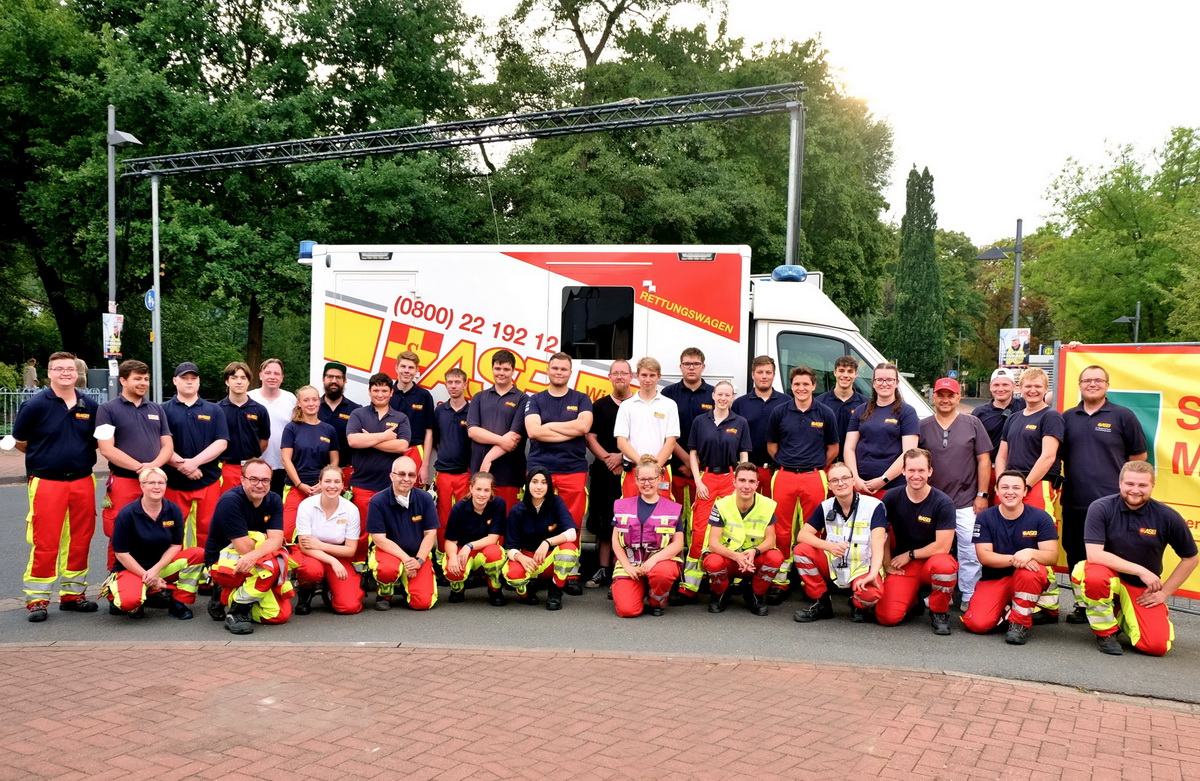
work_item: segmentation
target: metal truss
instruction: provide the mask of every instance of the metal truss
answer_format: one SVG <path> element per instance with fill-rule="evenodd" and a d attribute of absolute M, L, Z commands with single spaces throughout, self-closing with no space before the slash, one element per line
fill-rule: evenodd
<path fill-rule="evenodd" d="M 615 103 L 447 123 L 140 158 L 124 159 L 122 177 L 139 177 L 272 166 L 311 161 L 357 158 L 376 155 L 428 150 L 634 128 L 687 124 L 727 118 L 785 113 L 800 106 L 801 95 L 808 89 L 800 82 L 647 100 L 631 98 Z"/>

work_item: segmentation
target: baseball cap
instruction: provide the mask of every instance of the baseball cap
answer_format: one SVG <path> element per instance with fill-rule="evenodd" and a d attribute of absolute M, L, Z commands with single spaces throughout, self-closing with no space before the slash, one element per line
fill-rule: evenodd
<path fill-rule="evenodd" d="M 936 381 L 933 388 L 933 392 L 936 393 L 942 390 L 948 390 L 956 395 L 961 393 L 960 385 L 955 379 L 949 378 L 941 378 Z"/>
<path fill-rule="evenodd" d="M 1010 369 L 1003 367 L 995 369 L 990 378 L 990 381 L 994 381 L 997 379 L 1006 379 L 1015 383 L 1013 373 Z"/>
<path fill-rule="evenodd" d="M 327 372 L 328 370 L 333 369 L 341 371 L 343 375 L 347 375 L 347 369 L 345 365 L 341 363 L 332 361 L 326 363 L 322 372 Z"/>
<path fill-rule="evenodd" d="M 199 376 L 199 371 L 197 365 L 191 362 L 184 362 L 177 365 L 174 372 L 176 378 L 188 373 L 193 373 Z"/>

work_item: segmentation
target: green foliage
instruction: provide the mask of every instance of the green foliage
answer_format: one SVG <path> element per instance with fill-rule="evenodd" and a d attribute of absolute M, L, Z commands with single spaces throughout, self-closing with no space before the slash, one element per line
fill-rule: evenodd
<path fill-rule="evenodd" d="M 895 361 L 901 370 L 913 373 L 918 383 L 931 381 L 944 372 L 946 351 L 945 307 L 935 240 L 937 216 L 934 210 L 933 178 L 927 167 L 919 174 L 914 166 L 908 176 L 906 192 L 906 211 L 902 219 L 899 262 L 897 268 L 894 306 L 877 328 L 879 346 L 886 356 Z"/>

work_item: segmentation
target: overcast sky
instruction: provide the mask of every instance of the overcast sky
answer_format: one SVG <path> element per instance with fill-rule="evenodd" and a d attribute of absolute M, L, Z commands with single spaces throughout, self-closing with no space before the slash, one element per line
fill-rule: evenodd
<path fill-rule="evenodd" d="M 964 232 L 980 245 L 1014 235 L 1016 218 L 1023 218 L 1026 234 L 1044 222 L 1051 210 L 1045 191 L 1070 156 L 1088 163 L 1102 163 L 1110 146 L 1131 143 L 1147 155 L 1166 138 L 1172 126 L 1200 127 L 1200 58 L 1195 41 L 1200 21 L 1200 4 L 1189 1 L 1096 2 L 1012 0 L 1003 3 L 947 2 L 796 2 L 792 0 L 729 0 L 729 33 L 752 44 L 781 37 L 800 41 L 819 35 L 850 95 L 865 99 L 877 117 L 887 120 L 894 130 L 895 166 L 887 195 L 893 209 L 885 217 L 898 223 L 904 208 L 904 181 L 911 166 L 928 167 L 934 177 L 939 227 Z M 492 22 L 511 10 L 516 0 L 461 0 L 465 10 Z"/>

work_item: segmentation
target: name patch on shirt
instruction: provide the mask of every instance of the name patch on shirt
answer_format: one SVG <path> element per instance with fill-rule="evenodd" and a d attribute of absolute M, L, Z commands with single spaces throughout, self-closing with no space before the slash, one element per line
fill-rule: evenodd
<path fill-rule="evenodd" d="M 174 527 L 175 523 L 173 520 L 166 520 L 162 522 L 162 528 L 170 528 Z"/>
<path fill-rule="evenodd" d="M 423 404 L 412 404 L 409 408 L 415 411 L 421 411 L 425 408 Z"/>
<path fill-rule="evenodd" d="M 1025 426 L 1025 430 L 1030 431 L 1035 431 L 1039 428 L 1037 424 L 1028 424 Z"/>
<path fill-rule="evenodd" d="M 1140 534 L 1147 536 L 1157 536 L 1157 529 L 1142 527 L 1138 530 Z"/>
<path fill-rule="evenodd" d="M 264 523 L 268 523 L 270 519 L 270 515 L 268 514 L 269 515 L 264 515 L 262 519 Z"/>
<path fill-rule="evenodd" d="M 322 436 L 318 438 L 321 440 L 320 441 L 327 444 L 331 442 L 329 438 Z"/>
<path fill-rule="evenodd" d="M 568 411 L 578 411 L 578 406 L 576 405 L 569 405 L 564 408 Z"/>
<path fill-rule="evenodd" d="M 737 435 L 740 430 L 735 427 L 731 427 L 726 429 L 725 428 L 725 433 L 733 435 Z"/>
<path fill-rule="evenodd" d="M 338 524 L 345 524 L 348 522 L 348 518 L 339 518 L 334 521 Z"/>
<path fill-rule="evenodd" d="M 204 414 L 199 414 L 198 416 L 197 414 L 197 419 L 203 421 L 210 421 L 212 416 Z"/>
<path fill-rule="evenodd" d="M 159 420 L 159 416 L 155 414 L 148 414 L 146 419 L 155 421 Z"/>
<path fill-rule="evenodd" d="M 258 415 L 256 414 L 250 413 L 246 413 L 246 419 L 252 421 L 257 421 L 258 419 Z"/>
<path fill-rule="evenodd" d="M 423 515 L 419 514 L 416 514 L 412 516 L 411 521 L 415 523 L 419 522 L 423 519 Z"/>
<path fill-rule="evenodd" d="M 559 524 L 555 523 L 548 526 L 547 529 L 548 532 L 552 532 L 555 531 L 558 527 L 558 525 Z"/>
<path fill-rule="evenodd" d="M 886 418 L 884 422 L 887 424 L 894 424 L 892 425 L 898 424 L 898 419 L 894 418 Z"/>
<path fill-rule="evenodd" d="M 1036 538 L 1038 534 L 1037 530 L 1022 530 L 1022 537 L 1029 537 Z"/>
<path fill-rule="evenodd" d="M 509 401 L 505 401 L 504 404 L 506 406 L 512 408 L 517 406 L 516 402 Z"/>
<path fill-rule="evenodd" d="M 463 427 L 467 427 L 467 425 L 468 425 L 466 420 L 462 420 L 461 422 L 460 420 L 460 426 Z"/>
<path fill-rule="evenodd" d="M 350 416 L 349 414 L 339 413 L 338 412 L 338 417 L 341 419 L 345 420 L 349 420 Z"/>
<path fill-rule="evenodd" d="M 666 416 L 665 413 L 659 412 L 654 412 L 653 414 L 655 418 L 661 419 L 665 419 Z"/>
<path fill-rule="evenodd" d="M 398 423 L 396 422 L 388 422 L 384 425 L 389 428 L 394 428 L 398 427 Z"/>
<path fill-rule="evenodd" d="M 817 428 L 823 428 L 823 421 L 810 421 L 810 427 Z"/>
<path fill-rule="evenodd" d="M 711 410 L 714 408 L 712 404 L 701 403 L 700 408 L 704 410 Z"/>
<path fill-rule="evenodd" d="M 76 412 L 74 417 L 79 420 L 90 420 L 92 416 L 88 413 L 80 413 Z"/>
<path fill-rule="evenodd" d="M 929 516 L 919 515 L 917 517 L 918 522 L 925 524 L 930 524 L 932 519 Z"/>

